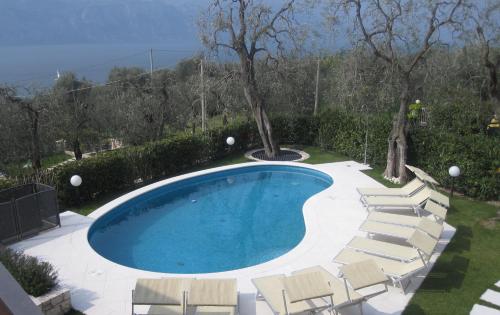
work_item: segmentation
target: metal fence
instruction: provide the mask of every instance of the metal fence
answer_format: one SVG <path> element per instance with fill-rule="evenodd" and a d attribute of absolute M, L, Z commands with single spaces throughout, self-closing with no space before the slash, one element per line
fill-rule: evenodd
<path fill-rule="evenodd" d="M 54 188 L 43 184 L 27 184 L 0 191 L 0 242 L 9 242 L 21 239 L 47 229 L 60 226 L 60 219 L 56 192 Z"/>

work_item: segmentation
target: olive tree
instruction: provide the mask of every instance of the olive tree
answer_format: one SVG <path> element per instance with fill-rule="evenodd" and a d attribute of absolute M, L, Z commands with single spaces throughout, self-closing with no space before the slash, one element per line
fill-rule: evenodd
<path fill-rule="evenodd" d="M 387 162 L 384 176 L 391 179 L 395 178 L 401 182 L 406 182 L 407 176 L 405 167 L 407 159 L 407 117 L 408 109 L 415 86 L 414 74 L 431 50 L 440 43 L 442 34 L 453 31 L 453 27 L 460 25 L 462 14 L 467 5 L 465 0 L 451 0 L 447 1 L 435 0 L 418 1 L 406 0 L 333 0 L 332 3 L 335 7 L 344 9 L 344 14 L 353 19 L 353 31 L 378 60 L 382 61 L 393 70 L 396 75 L 400 85 L 399 98 L 399 110 L 393 122 L 392 129 L 388 138 Z"/>
<path fill-rule="evenodd" d="M 283 57 L 286 50 L 295 37 L 294 25 L 296 25 L 293 17 L 294 7 L 294 0 L 285 1 L 282 6 L 276 9 L 263 1 L 253 0 L 212 0 L 207 13 L 200 20 L 200 25 L 202 40 L 205 46 L 211 50 L 217 52 L 221 49 L 230 53 L 235 53 L 239 61 L 240 80 L 243 87 L 244 95 L 254 117 L 267 157 L 275 157 L 279 152 L 279 145 L 273 135 L 273 130 L 267 112 L 268 101 L 259 86 L 256 76 L 256 62 L 261 55 L 266 61 L 278 62 Z"/>

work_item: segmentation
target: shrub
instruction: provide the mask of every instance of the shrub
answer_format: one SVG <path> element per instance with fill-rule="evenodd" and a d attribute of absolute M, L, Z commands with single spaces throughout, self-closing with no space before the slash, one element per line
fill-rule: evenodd
<path fill-rule="evenodd" d="M 10 249 L 6 249 L 0 252 L 0 261 L 12 275 L 25 291 L 29 294 L 36 297 L 46 294 L 57 285 L 57 274 L 52 265 L 46 262 L 39 261 L 36 257 L 29 256 L 19 252 Z"/>
<path fill-rule="evenodd" d="M 12 180 L 0 178 L 0 190 L 1 190 L 5 189 L 10 188 L 16 185 L 14 181 Z"/>
<path fill-rule="evenodd" d="M 214 128 L 202 135 L 180 133 L 160 141 L 99 154 L 93 158 L 65 164 L 56 168 L 51 176 L 55 181 L 60 201 L 67 206 L 77 203 L 77 190 L 69 184 L 69 180 L 72 175 L 79 174 L 84 181 L 79 189 L 81 201 L 92 200 L 100 195 L 120 191 L 134 186 L 137 179 L 141 179 L 145 182 L 176 175 L 213 160 L 222 158 L 233 152 L 241 152 L 250 148 L 261 146 L 261 141 L 254 121 L 240 121 L 223 127 Z M 483 132 L 478 131 L 478 123 L 485 115 L 474 112 L 472 121 L 468 120 L 463 108 L 454 115 L 453 107 L 447 111 L 441 108 L 431 111 L 431 124 L 425 128 L 412 128 L 409 133 L 408 150 L 409 163 L 425 169 L 445 186 L 450 186 L 450 178 L 446 172 L 453 163 L 461 167 L 463 174 L 457 179 L 456 188 L 469 196 L 485 199 L 498 199 L 500 182 L 499 175 L 496 170 L 500 164 L 499 160 L 500 152 L 499 137 L 488 136 Z M 335 151 L 358 161 L 363 161 L 364 155 L 366 130 L 368 130 L 367 162 L 373 165 L 385 166 L 387 147 L 387 140 L 392 124 L 391 114 L 372 114 L 367 118 L 359 113 L 337 109 L 323 112 L 318 117 L 306 116 L 279 116 L 271 118 L 274 133 L 280 144 L 295 144 L 318 145 L 324 149 Z M 236 139 L 234 146 L 228 146 L 225 141 L 230 135 Z M 0 180 L 0 186 L 9 187 L 9 183 Z"/>

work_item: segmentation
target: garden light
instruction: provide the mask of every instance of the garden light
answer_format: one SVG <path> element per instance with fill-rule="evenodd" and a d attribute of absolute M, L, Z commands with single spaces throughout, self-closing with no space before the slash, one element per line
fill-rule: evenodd
<path fill-rule="evenodd" d="M 451 194 L 450 192 L 451 197 L 453 197 L 454 187 L 454 182 L 455 178 L 459 176 L 460 174 L 460 170 L 458 166 L 451 166 L 449 169 L 449 174 L 452 178 Z"/>
<path fill-rule="evenodd" d="M 82 183 L 82 178 L 78 175 L 73 175 L 70 180 L 71 185 L 75 187 L 79 187 Z"/>
<path fill-rule="evenodd" d="M 226 143 L 231 146 L 234 145 L 235 141 L 236 140 L 232 137 L 228 137 L 226 140 Z"/>

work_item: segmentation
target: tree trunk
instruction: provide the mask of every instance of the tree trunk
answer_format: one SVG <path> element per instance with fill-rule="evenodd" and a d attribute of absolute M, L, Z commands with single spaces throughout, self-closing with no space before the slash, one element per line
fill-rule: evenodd
<path fill-rule="evenodd" d="M 489 76 L 489 89 L 490 97 L 493 103 L 494 108 L 494 112 L 497 116 L 497 118 L 500 114 L 500 94 L 498 86 L 498 82 L 497 65 L 492 63 L 488 60 L 485 61 L 485 66 L 487 67 Z"/>
<path fill-rule="evenodd" d="M 73 150 L 75 157 L 76 160 L 81 160 L 82 158 L 82 152 L 80 147 L 80 143 L 78 138 L 76 138 L 73 143 Z"/>
<path fill-rule="evenodd" d="M 279 152 L 279 147 L 272 137 L 272 128 L 268 117 L 264 107 L 261 99 L 250 86 L 245 86 L 244 91 L 247 101 L 251 108 L 253 113 L 264 148 L 266 155 L 270 158 L 275 157 Z"/>
<path fill-rule="evenodd" d="M 272 158 L 276 157 L 279 153 L 280 149 L 279 146 L 273 137 L 273 133 L 271 124 L 265 109 L 265 103 L 258 90 L 257 83 L 255 79 L 255 75 L 252 61 L 245 55 L 240 54 L 241 64 L 241 75 L 245 97 L 251 109 L 258 128 L 259 134 L 261 138 L 267 157 Z"/>
<path fill-rule="evenodd" d="M 38 131 L 39 123 L 39 112 L 35 111 L 33 111 L 31 115 L 31 150 L 32 152 L 31 157 L 32 167 L 36 170 L 40 170 L 41 168 L 41 161 L 40 146 L 39 129 Z"/>
<path fill-rule="evenodd" d="M 388 141 L 387 165 L 383 175 L 388 178 L 398 178 L 400 183 L 406 183 L 407 179 L 408 179 L 405 165 L 407 160 L 407 113 L 409 101 L 409 94 L 410 90 L 409 77 L 405 76 L 402 89 L 400 96 L 400 109 L 393 123 L 393 126 Z"/>

